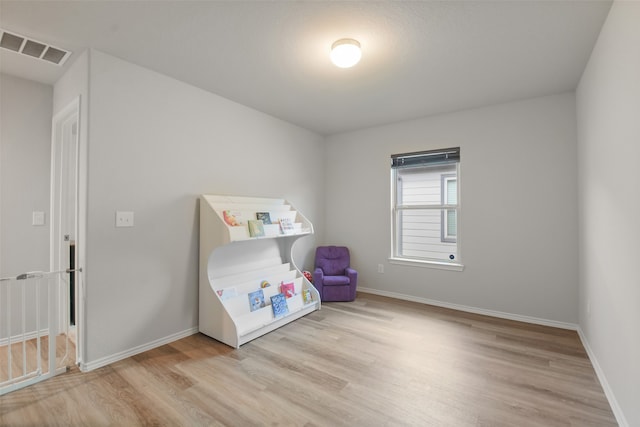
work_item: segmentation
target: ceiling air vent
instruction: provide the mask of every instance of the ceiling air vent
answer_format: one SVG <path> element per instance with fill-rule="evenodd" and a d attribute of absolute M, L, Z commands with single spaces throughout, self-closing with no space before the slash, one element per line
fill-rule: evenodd
<path fill-rule="evenodd" d="M 36 40 L 0 29 L 0 47 L 50 63 L 62 66 L 71 54 L 71 52 L 58 48 Z"/>

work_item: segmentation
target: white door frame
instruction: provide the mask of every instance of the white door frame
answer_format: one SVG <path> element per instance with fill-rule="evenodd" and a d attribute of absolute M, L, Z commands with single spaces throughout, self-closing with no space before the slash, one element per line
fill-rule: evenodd
<path fill-rule="evenodd" d="M 83 234 L 79 233 L 80 213 L 80 181 L 84 179 L 80 172 L 80 124 L 80 97 L 78 96 L 65 107 L 58 112 L 54 114 L 52 121 L 51 170 L 50 230 L 50 271 L 57 271 L 66 269 L 68 265 L 61 262 L 69 257 L 62 253 L 63 244 L 63 234 L 62 229 L 71 228 L 71 232 L 66 233 L 71 234 L 76 246 L 74 263 L 76 271 L 81 270 L 81 266 L 79 262 L 79 248 L 84 249 L 85 242 Z M 84 344 L 83 340 L 84 324 L 84 293 L 83 278 L 81 274 L 75 273 L 75 298 L 77 302 L 75 306 L 76 334 L 76 364 L 82 360 Z M 69 295 L 61 295 L 61 307 L 67 307 L 66 310 L 60 310 L 60 330 L 68 330 L 68 305 L 63 301 L 69 299 Z M 62 157 L 71 154 L 71 163 L 75 167 L 75 171 L 63 169 Z M 65 188 L 68 193 L 62 192 L 63 178 L 67 173 L 73 173 L 73 183 Z M 72 226 L 63 225 L 63 221 L 69 221 L 64 214 L 63 206 L 76 218 Z M 65 194 L 73 201 L 61 200 Z M 74 152 L 68 153 L 68 147 L 70 143 Z M 70 133 L 69 126 L 75 126 L 74 132 Z"/>

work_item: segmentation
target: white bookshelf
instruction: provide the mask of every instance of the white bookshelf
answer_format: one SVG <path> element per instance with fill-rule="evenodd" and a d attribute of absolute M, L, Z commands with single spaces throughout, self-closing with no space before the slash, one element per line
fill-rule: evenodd
<path fill-rule="evenodd" d="M 313 234 L 313 226 L 304 216 L 283 199 L 212 195 L 201 195 L 200 200 L 200 268 L 199 291 L 199 331 L 236 349 L 243 344 L 295 320 L 320 308 L 320 299 L 318 291 L 302 274 L 292 258 L 292 250 L 297 240 L 303 236 Z M 280 282 L 294 283 L 295 295 L 286 300 L 289 313 L 283 317 L 274 318 L 269 297 L 280 292 Z M 248 226 L 248 220 L 256 220 L 256 212 L 268 212 L 273 224 L 264 226 L 264 237 L 251 237 Z M 266 306 L 251 312 L 248 294 L 259 289 L 263 290 Z M 288 218 L 293 224 L 293 230 L 285 234 L 276 222 L 282 218 Z M 243 225 L 231 226 L 225 220 L 225 211 L 234 214 L 234 218 Z M 306 289 L 310 292 L 312 301 L 305 304 L 302 295 Z M 270 283 L 269 287 L 261 288 L 261 283 L 265 280 Z"/>

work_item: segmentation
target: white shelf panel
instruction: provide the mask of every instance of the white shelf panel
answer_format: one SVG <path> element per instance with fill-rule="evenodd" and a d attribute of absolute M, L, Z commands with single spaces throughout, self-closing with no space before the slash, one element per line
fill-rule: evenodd
<path fill-rule="evenodd" d="M 273 276 L 279 273 L 287 273 L 292 271 L 290 263 L 283 263 L 264 268 L 221 277 L 211 281 L 213 288 L 217 290 L 223 288 L 234 286 L 248 282 L 253 282 L 257 281 L 259 286 L 261 280 L 266 280 L 264 276 Z"/>
<path fill-rule="evenodd" d="M 260 309 L 237 317 L 237 321 L 238 333 L 240 337 L 244 336 L 259 329 L 266 327 L 275 322 L 292 318 L 303 309 L 314 308 L 315 303 L 304 305 L 301 295 L 297 295 L 287 299 L 287 303 L 289 312 L 286 316 L 277 318 L 274 317 L 271 305 L 268 305 Z"/>
<path fill-rule="evenodd" d="M 292 233 L 282 233 L 278 224 L 272 224 L 268 225 L 268 235 L 267 233 L 267 229 L 265 229 L 265 236 L 251 237 L 248 228 L 246 224 L 242 226 L 229 226 L 225 224 L 228 227 L 229 241 L 257 240 L 267 238 L 291 236 L 292 235 L 304 235 L 312 233 L 312 229 L 308 227 L 305 228 L 303 223 L 297 222 L 293 223 L 294 229 Z"/>
<path fill-rule="evenodd" d="M 250 310 L 249 293 L 261 289 L 254 286 L 252 287 L 246 287 L 244 291 L 238 292 L 237 296 L 224 300 L 223 303 L 228 312 L 233 315 L 237 316 L 249 314 L 254 314 Z M 283 279 L 285 283 L 293 282 L 296 295 L 301 297 L 302 283 L 303 277 L 295 277 L 296 273 L 295 271 L 291 271 L 287 279 Z M 266 288 L 262 288 L 264 296 L 265 304 L 269 305 L 271 296 L 280 293 L 280 282 Z"/>

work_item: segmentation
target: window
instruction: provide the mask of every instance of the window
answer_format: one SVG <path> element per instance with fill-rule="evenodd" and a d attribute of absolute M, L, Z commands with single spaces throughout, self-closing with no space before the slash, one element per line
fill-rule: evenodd
<path fill-rule="evenodd" d="M 460 266 L 458 243 L 459 215 L 459 170 L 460 148 L 447 149 L 395 155 L 391 156 L 392 190 L 392 260 L 411 261 Z"/>

